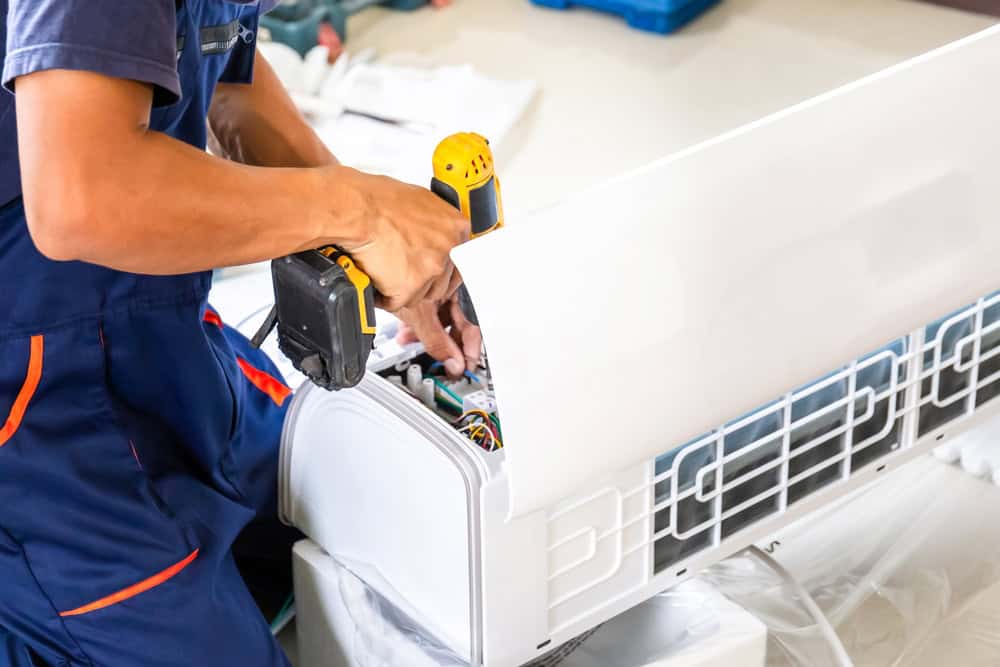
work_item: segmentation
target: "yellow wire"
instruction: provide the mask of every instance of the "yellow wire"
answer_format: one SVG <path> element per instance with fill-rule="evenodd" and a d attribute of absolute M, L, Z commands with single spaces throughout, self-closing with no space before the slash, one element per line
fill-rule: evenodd
<path fill-rule="evenodd" d="M 471 415 L 476 415 L 481 416 L 487 424 L 491 421 L 489 414 L 482 410 L 478 409 L 466 411 L 459 419 L 459 423 Z M 475 429 L 470 432 L 470 439 L 474 440 L 482 435 L 486 426 L 481 423 Z M 501 439 L 494 434 L 491 433 L 496 444 L 497 449 L 502 449 L 503 445 Z"/>
<path fill-rule="evenodd" d="M 478 409 L 474 409 L 466 412 L 462 414 L 460 420 L 464 419 L 471 415 L 478 415 L 482 416 L 485 420 L 489 421 L 490 419 L 489 414 L 482 410 Z"/>

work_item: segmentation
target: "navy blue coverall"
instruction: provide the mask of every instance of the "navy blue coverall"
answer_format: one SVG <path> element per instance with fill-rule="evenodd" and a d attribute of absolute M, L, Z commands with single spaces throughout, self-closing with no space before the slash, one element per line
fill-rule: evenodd
<path fill-rule="evenodd" d="M 120 272 L 81 262 L 53 262 L 38 253 L 29 235 L 21 199 L 14 116 L 16 78 L 42 69 L 76 69 L 147 82 L 155 88 L 151 128 L 204 149 L 207 113 L 217 82 L 250 82 L 259 14 L 270 7 L 251 0 L 0 0 L 0 46 L 6 41 L 0 97 L 0 666 L 57 665 L 116 667 L 185 665 L 275 667 L 287 664 L 238 569 L 232 547 L 248 526 L 276 516 L 277 444 L 290 393 L 272 362 L 229 328 L 207 304 L 211 273 L 154 277 Z"/>

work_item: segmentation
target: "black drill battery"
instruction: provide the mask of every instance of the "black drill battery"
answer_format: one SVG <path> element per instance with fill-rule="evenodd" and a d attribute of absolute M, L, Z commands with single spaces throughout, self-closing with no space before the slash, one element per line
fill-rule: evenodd
<path fill-rule="evenodd" d="M 316 384 L 328 390 L 338 390 L 356 386 L 363 378 L 376 333 L 374 308 L 375 292 L 368 276 L 358 269 L 349 256 L 333 246 L 279 258 L 271 262 L 279 347 L 296 368 Z"/>

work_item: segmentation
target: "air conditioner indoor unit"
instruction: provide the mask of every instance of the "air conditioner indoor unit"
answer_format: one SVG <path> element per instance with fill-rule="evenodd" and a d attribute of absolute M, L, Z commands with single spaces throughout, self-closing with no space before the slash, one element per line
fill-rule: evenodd
<path fill-rule="evenodd" d="M 281 514 L 333 558 L 369 564 L 387 583 L 387 591 L 445 645 L 473 665 L 508 667 L 524 664 L 898 466 L 996 413 L 1000 388 L 1000 189 L 1000 28 L 993 28 L 699 145 L 524 218 L 508 217 L 507 228 L 462 246 L 452 253 L 475 301 L 487 348 L 489 372 L 457 383 L 439 378 L 422 358 L 377 359 L 358 389 L 332 393 L 310 386 L 296 393 L 285 428 L 281 456 Z M 431 401 L 421 388 L 427 378 L 434 384 Z"/>

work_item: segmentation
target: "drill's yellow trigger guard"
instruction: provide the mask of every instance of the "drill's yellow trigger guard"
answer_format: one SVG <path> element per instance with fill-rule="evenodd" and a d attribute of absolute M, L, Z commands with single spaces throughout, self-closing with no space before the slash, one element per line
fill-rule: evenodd
<path fill-rule="evenodd" d="M 363 334 L 370 335 L 376 334 L 375 322 L 369 322 L 368 317 L 367 298 L 366 293 L 372 284 L 369 276 L 358 268 L 348 256 L 342 255 L 336 261 L 344 271 L 350 281 L 357 291 L 360 314 L 361 330 Z"/>

